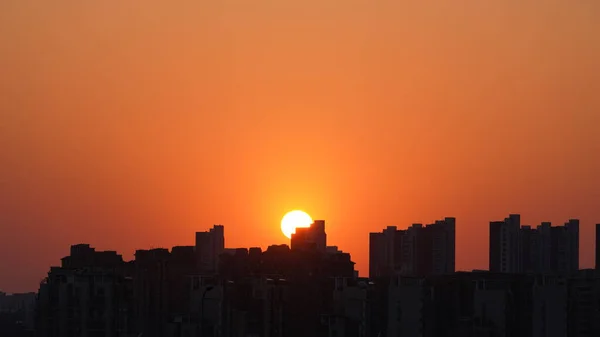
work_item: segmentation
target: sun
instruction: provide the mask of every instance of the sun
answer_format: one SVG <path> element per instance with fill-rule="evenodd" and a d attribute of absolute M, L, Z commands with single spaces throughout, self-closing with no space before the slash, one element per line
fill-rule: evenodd
<path fill-rule="evenodd" d="M 286 237 L 291 238 L 292 235 L 298 227 L 303 228 L 309 227 L 313 222 L 312 218 L 305 212 L 299 210 L 295 210 L 289 212 L 285 214 L 281 221 L 281 229 L 283 233 Z"/>

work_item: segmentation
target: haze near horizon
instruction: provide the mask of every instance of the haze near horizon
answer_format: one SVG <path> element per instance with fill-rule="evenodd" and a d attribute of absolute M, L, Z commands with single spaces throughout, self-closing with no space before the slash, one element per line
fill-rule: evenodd
<path fill-rule="evenodd" d="M 596 1 L 517 1 L 457 2 L 292 0 L 288 1 L 157 1 L 129 2 L 4 0 L 0 4 L 0 177 L 0 271 L 0 289 L 12 292 L 36 290 L 40 279 L 67 254 L 70 244 L 87 242 L 98 249 L 116 250 L 129 260 L 135 249 L 192 244 L 195 231 L 203 231 L 217 223 L 225 225 L 226 247 L 262 246 L 288 242 L 280 230 L 280 219 L 288 210 L 303 209 L 315 219 L 326 219 L 328 242 L 351 254 L 362 276 L 368 272 L 368 233 L 392 224 L 401 228 L 450 216 L 457 218 L 457 269 L 487 269 L 488 223 L 519 212 L 524 223 L 535 225 L 547 220 L 558 226 L 571 218 L 581 219 L 581 268 L 593 266 L 593 225 L 600 222 L 600 137 L 600 4 Z"/>

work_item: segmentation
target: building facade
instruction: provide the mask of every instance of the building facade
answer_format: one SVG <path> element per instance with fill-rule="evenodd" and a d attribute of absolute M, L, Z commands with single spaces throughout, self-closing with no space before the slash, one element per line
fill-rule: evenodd
<path fill-rule="evenodd" d="M 503 221 L 496 221 L 490 222 L 489 261 L 489 268 L 491 272 L 514 273 L 548 273 L 564 274 L 575 273 L 579 268 L 579 221 L 575 219 L 570 220 L 562 226 L 552 226 L 550 222 L 542 222 L 536 229 L 529 226 L 521 226 L 519 214 L 512 214 Z"/>
<path fill-rule="evenodd" d="M 380 233 L 369 233 L 369 277 L 376 278 L 388 275 L 392 275 L 396 270 L 400 270 L 402 259 L 402 240 L 404 231 L 398 231 L 396 226 L 389 226 Z"/>
<path fill-rule="evenodd" d="M 296 232 L 292 234 L 291 241 L 291 250 L 315 250 L 324 254 L 327 250 L 327 238 L 325 230 L 325 220 L 315 220 L 313 224 L 309 227 L 303 228 L 296 228 Z"/>
<path fill-rule="evenodd" d="M 408 276 L 428 276 L 449 274 L 455 272 L 455 218 L 448 217 L 443 220 L 439 220 L 432 224 L 424 226 L 420 224 L 414 224 L 406 230 L 399 230 L 393 226 L 388 227 L 379 233 L 370 233 L 369 269 L 370 277 L 374 278 L 398 274 Z"/>
<path fill-rule="evenodd" d="M 489 269 L 491 272 L 514 273 L 518 273 L 522 271 L 522 254 L 520 224 L 520 215 L 516 214 L 512 214 L 503 221 L 496 221 L 490 222 L 489 260 Z"/>
<path fill-rule="evenodd" d="M 225 248 L 224 231 L 224 226 L 220 225 L 214 225 L 209 231 L 203 232 L 196 232 L 195 243 L 196 261 L 198 269 L 202 272 L 208 274 L 213 274 L 217 272 L 218 264 L 220 255 L 224 252 Z"/>
<path fill-rule="evenodd" d="M 121 257 L 114 252 L 97 252 L 88 245 L 76 245 L 71 247 L 71 255 L 63 258 L 61 267 L 52 267 L 47 278 L 41 283 L 38 295 L 36 328 L 38 336 L 51 337 L 60 337 L 83 336 L 106 337 L 112 336 L 123 337 L 133 336 L 134 327 L 133 322 L 133 287 L 132 278 L 127 275 L 126 266 Z"/>

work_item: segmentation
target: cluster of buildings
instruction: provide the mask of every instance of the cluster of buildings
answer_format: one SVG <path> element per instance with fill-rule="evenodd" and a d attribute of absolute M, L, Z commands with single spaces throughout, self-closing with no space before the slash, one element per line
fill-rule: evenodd
<path fill-rule="evenodd" d="M 70 255 L 63 258 L 60 267 L 52 267 L 47 277 L 40 286 L 37 303 L 36 328 L 38 336 L 52 337 L 65 336 L 142 336 L 146 337 L 179 336 L 312 336 L 329 335 L 328 329 L 343 324 L 341 313 L 335 309 L 334 293 L 338 284 L 357 284 L 358 280 L 350 255 L 326 244 L 325 221 L 316 221 L 310 228 L 300 229 L 292 236 L 291 245 L 270 246 L 265 252 L 260 248 L 226 249 L 224 242 L 224 227 L 218 225 L 206 232 L 197 232 L 195 246 L 179 246 L 168 249 L 137 250 L 133 261 L 126 262 L 114 251 L 98 251 L 86 244 L 72 245 Z M 363 306 L 357 301 L 357 315 L 364 314 Z"/>
<path fill-rule="evenodd" d="M 579 221 L 574 219 L 570 220 L 562 226 L 553 226 L 548 222 L 544 222 L 535 229 L 530 226 L 521 226 L 519 214 L 513 214 L 502 221 L 495 221 L 490 223 L 490 234 L 489 265 L 490 271 L 506 273 L 546 273 L 569 274 L 579 270 Z"/>
<path fill-rule="evenodd" d="M 394 226 L 389 226 L 380 233 L 370 233 L 369 242 L 369 277 L 374 278 L 395 275 L 425 276 L 449 274 L 455 272 L 455 218 L 446 218 L 429 225 L 415 224 L 405 230 L 399 230 Z"/>
<path fill-rule="evenodd" d="M 359 277 L 349 254 L 328 245 L 324 221 L 316 221 L 308 228 L 298 228 L 289 245 L 273 245 L 264 251 L 260 248 L 225 249 L 224 227 L 218 225 L 206 232 L 196 232 L 195 245 L 136 251 L 134 260 L 126 261 L 114 251 L 98 251 L 86 244 L 72 245 L 70 255 L 62 259 L 60 267 L 52 267 L 37 293 L 33 318 L 36 336 L 53 337 L 63 336 L 168 337 L 198 336 L 211 337 L 307 337 L 362 337 L 407 336 L 413 337 L 496 336 L 572 337 L 600 336 L 600 270 L 578 270 L 579 224 L 575 219 L 558 228 L 544 222 L 535 229 L 521 224 L 519 215 L 511 215 L 504 220 L 490 223 L 490 271 L 455 272 L 455 218 L 445 218 L 428 225 L 415 224 L 403 230 L 389 226 L 381 232 L 370 234 L 369 278 Z"/>
<path fill-rule="evenodd" d="M 386 308 L 376 316 L 386 320 L 381 326 L 386 336 L 563 336 L 600 336 L 600 224 L 596 228 L 596 270 L 579 270 L 579 221 L 573 219 L 559 227 L 545 222 L 534 228 L 522 224 L 518 214 L 511 214 L 502 221 L 491 221 L 489 229 L 489 271 L 455 272 L 455 218 L 446 218 L 426 226 L 415 224 L 405 230 L 389 227 L 378 233 L 370 233 L 370 280 L 376 284 L 385 284 L 380 290 L 385 294 L 379 304 Z"/>
<path fill-rule="evenodd" d="M 30 335 L 34 328 L 34 311 L 36 300 L 36 293 L 8 294 L 4 292 L 0 291 L 0 336 L 23 336 Z"/>

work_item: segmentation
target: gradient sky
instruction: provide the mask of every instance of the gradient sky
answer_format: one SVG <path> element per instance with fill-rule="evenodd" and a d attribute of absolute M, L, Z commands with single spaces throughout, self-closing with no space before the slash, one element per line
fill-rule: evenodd
<path fill-rule="evenodd" d="M 362 275 L 368 271 L 368 233 L 392 224 L 404 228 L 414 222 L 428 223 L 445 216 L 457 216 L 457 269 L 488 268 L 488 222 L 504 218 L 510 212 L 521 213 L 523 222 L 534 225 L 547 220 L 559 225 L 570 218 L 581 218 L 581 267 L 593 267 L 593 228 L 600 218 L 600 2 L 595 0 L 551 0 L 443 1 L 357 0 L 81 1 L 1 0 L 0 5 L 0 288 L 10 292 L 36 290 L 39 282 L 74 243 L 87 242 L 100 249 L 118 250 L 129 260 L 135 249 L 193 244 L 194 232 L 224 223 L 227 247 L 258 246 L 287 242 L 278 225 L 285 211 L 298 208 L 327 221 L 328 242 L 350 252 Z"/>

